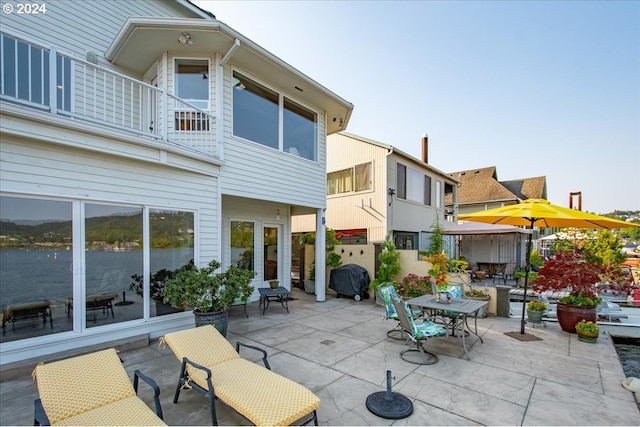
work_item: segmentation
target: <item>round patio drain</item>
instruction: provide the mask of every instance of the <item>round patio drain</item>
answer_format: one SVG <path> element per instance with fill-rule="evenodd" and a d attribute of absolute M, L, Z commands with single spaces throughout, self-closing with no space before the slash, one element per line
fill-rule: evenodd
<path fill-rule="evenodd" d="M 369 395 L 366 400 L 366 406 L 369 411 L 380 417 L 388 419 L 398 419 L 405 418 L 412 414 L 413 410 L 412 402 L 406 396 L 391 391 L 391 371 L 387 370 L 387 391 L 375 392 Z"/>

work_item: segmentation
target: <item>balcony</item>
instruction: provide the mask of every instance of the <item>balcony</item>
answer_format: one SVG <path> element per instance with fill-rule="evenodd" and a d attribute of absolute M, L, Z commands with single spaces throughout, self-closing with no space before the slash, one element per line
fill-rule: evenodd
<path fill-rule="evenodd" d="M 152 139 L 160 145 L 186 147 L 219 160 L 220 151 L 216 137 L 215 117 L 184 100 L 144 82 L 84 60 L 78 59 L 52 48 L 42 46 L 2 33 L 0 53 L 0 99 L 71 119 L 91 122 Z"/>

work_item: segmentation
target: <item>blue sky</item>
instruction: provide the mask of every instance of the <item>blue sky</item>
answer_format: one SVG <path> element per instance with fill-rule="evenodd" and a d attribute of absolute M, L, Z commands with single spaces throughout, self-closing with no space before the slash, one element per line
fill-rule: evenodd
<path fill-rule="evenodd" d="M 454 1 L 193 1 L 221 20 L 355 106 L 346 131 L 388 144 L 421 158 L 420 138 L 425 131 L 429 136 L 429 164 L 446 172 L 496 166 L 499 181 L 546 175 L 549 201 L 568 207 L 569 192 L 582 191 L 583 210 L 599 213 L 640 209 L 640 2 L 636 1 Z"/>

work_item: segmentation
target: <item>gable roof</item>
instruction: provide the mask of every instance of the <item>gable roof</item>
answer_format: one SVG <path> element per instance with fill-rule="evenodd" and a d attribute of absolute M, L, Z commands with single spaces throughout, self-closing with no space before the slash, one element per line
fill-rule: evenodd
<path fill-rule="evenodd" d="M 473 169 L 462 171 L 454 172 L 450 175 L 459 180 L 461 184 L 458 190 L 458 204 L 467 204 L 487 202 L 524 200 L 530 198 L 546 198 L 546 177 L 543 176 L 537 177 L 506 181 L 498 181 L 496 166 Z"/>
<path fill-rule="evenodd" d="M 519 198 L 524 199 L 534 198 L 537 199 L 547 199 L 546 188 L 546 177 L 541 176 L 539 177 L 533 177 L 516 180 L 504 181 L 499 182 Z"/>

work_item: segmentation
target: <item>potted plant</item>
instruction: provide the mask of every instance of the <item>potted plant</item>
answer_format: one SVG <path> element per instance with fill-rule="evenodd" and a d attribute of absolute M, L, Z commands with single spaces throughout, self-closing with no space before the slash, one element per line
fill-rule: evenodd
<path fill-rule="evenodd" d="M 325 235 L 325 247 L 327 254 L 325 261 L 326 267 L 334 268 L 342 265 L 341 256 L 334 252 L 332 252 L 336 245 L 342 244 L 340 240 L 336 238 L 336 231 L 328 228 L 327 227 Z M 305 292 L 308 293 L 315 294 L 315 260 L 311 265 L 307 277 L 303 280 Z M 302 248 L 306 245 L 315 245 L 315 232 L 308 232 L 299 237 L 299 247 Z"/>
<path fill-rule="evenodd" d="M 576 331 L 579 340 L 585 342 L 594 343 L 597 341 L 599 334 L 599 327 L 594 322 L 583 319 L 575 325 Z"/>
<path fill-rule="evenodd" d="M 542 323 L 542 318 L 548 307 L 547 303 L 543 301 L 531 300 L 527 305 L 527 317 L 530 323 L 538 324 Z"/>
<path fill-rule="evenodd" d="M 304 288 L 306 293 L 315 294 L 315 263 L 312 263 L 308 273 L 307 278 L 304 279 Z"/>
<path fill-rule="evenodd" d="M 465 291 L 465 296 L 466 298 L 479 300 L 488 301 L 491 299 L 491 296 L 487 293 L 480 289 L 471 288 L 470 290 Z M 487 316 L 488 312 L 487 308 L 489 307 L 485 306 L 477 313 L 477 317 L 483 318 Z"/>
<path fill-rule="evenodd" d="M 376 296 L 376 302 L 379 304 L 384 305 L 384 301 L 382 297 L 378 295 L 377 288 L 383 284 L 388 283 L 394 283 L 395 287 L 395 276 L 399 273 L 401 268 L 399 260 L 400 254 L 393 241 L 391 233 L 388 233 L 384 241 L 381 246 L 382 250 L 378 257 L 380 264 L 378 271 L 376 273 L 374 280 L 371 281 L 370 286 L 374 291 Z"/>
<path fill-rule="evenodd" d="M 517 282 L 517 286 L 520 287 L 524 287 L 524 279 L 527 274 L 526 273 L 525 267 L 521 267 L 520 269 L 514 272 L 513 277 Z M 531 270 L 528 274 L 528 283 L 533 283 L 538 276 L 538 272 Z"/>
<path fill-rule="evenodd" d="M 254 271 L 231 266 L 225 272 L 215 273 L 221 266 L 217 260 L 211 260 L 207 266 L 201 268 L 195 267 L 178 272 L 175 277 L 166 281 L 164 292 L 164 301 L 175 307 L 189 307 L 193 309 L 196 326 L 207 324 L 213 324 L 225 337 L 228 323 L 228 309 L 237 299 L 246 301 L 255 289 L 250 284 L 255 275 Z"/>
<path fill-rule="evenodd" d="M 558 322 L 563 330 L 575 334 L 575 326 L 581 319 L 596 322 L 596 310 L 602 299 L 598 296 L 597 287 L 603 280 L 611 292 L 626 296 L 631 290 L 630 278 L 621 274 L 619 269 L 592 261 L 587 260 L 582 254 L 571 252 L 562 252 L 557 254 L 551 259 L 546 261 L 533 285 L 533 290 L 537 292 L 569 290 L 569 294 L 558 301 L 557 310 Z"/>

